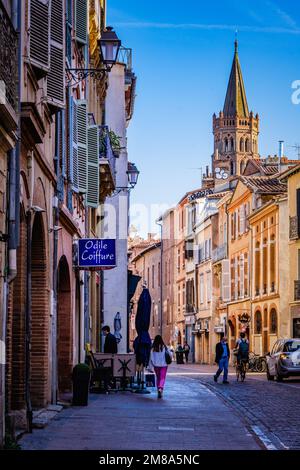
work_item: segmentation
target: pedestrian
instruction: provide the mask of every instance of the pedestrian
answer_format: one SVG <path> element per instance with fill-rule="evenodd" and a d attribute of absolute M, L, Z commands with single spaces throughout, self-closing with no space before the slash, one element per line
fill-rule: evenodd
<path fill-rule="evenodd" d="M 228 375 L 228 367 L 230 355 L 230 352 L 227 340 L 227 338 L 223 333 L 221 336 L 221 340 L 216 345 L 216 356 L 215 361 L 218 365 L 218 369 L 215 375 L 214 376 L 214 381 L 217 382 L 218 378 L 223 371 L 223 384 L 227 384 L 229 383 L 227 379 Z"/>
<path fill-rule="evenodd" d="M 103 326 L 102 331 L 105 336 L 104 351 L 104 353 L 116 354 L 118 351 L 117 342 L 116 337 L 112 334 L 110 332 L 110 328 L 108 325 L 104 325 L 106 326 Z"/>
<path fill-rule="evenodd" d="M 183 348 L 184 350 L 185 358 L 185 362 L 188 363 L 188 359 L 190 350 L 190 348 L 189 344 L 185 341 Z"/>
<path fill-rule="evenodd" d="M 158 398 L 162 398 L 166 377 L 168 366 L 172 361 L 172 354 L 165 344 L 161 336 L 157 335 L 154 340 L 152 346 L 149 361 L 148 368 L 155 371 L 157 386 Z"/>

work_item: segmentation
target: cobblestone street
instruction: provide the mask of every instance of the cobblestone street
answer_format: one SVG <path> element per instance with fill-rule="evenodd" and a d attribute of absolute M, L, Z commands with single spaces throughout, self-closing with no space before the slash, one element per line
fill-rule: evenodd
<path fill-rule="evenodd" d="M 33 434 L 24 436 L 20 442 L 23 450 L 71 449 L 76 450 L 143 450 L 181 450 L 185 449 L 194 450 L 241 450 L 245 449 L 256 450 L 264 448 L 253 432 L 245 426 L 245 422 L 212 391 L 191 376 L 181 375 L 181 369 L 173 365 L 170 369 L 164 398 L 158 401 L 154 389 L 147 395 L 139 395 L 128 392 L 105 395 L 91 395 L 88 407 L 73 407 L 63 410 L 44 430 L 34 430 Z M 189 366 L 186 370 L 193 372 L 193 366 Z"/>
<path fill-rule="evenodd" d="M 289 380 L 280 384 L 267 381 L 264 374 L 248 374 L 245 383 L 236 383 L 234 369 L 230 370 L 228 386 L 224 386 L 222 382 L 215 384 L 212 379 L 215 367 L 192 365 L 174 365 L 170 367 L 164 399 L 158 402 L 153 388 L 150 395 L 137 395 L 129 392 L 106 395 L 91 395 L 88 407 L 71 407 L 64 410 L 43 430 L 34 430 L 32 435 L 25 435 L 20 442 L 23 449 L 73 449 L 124 450 L 137 449 L 168 450 L 189 449 L 206 450 L 229 449 L 267 449 L 271 450 L 300 449 L 300 435 L 298 410 L 300 402 L 300 380 Z"/>
<path fill-rule="evenodd" d="M 219 378 L 219 383 L 215 384 L 211 378 L 216 369 L 206 366 L 192 365 L 175 366 L 173 373 L 182 375 L 205 385 L 219 397 L 233 410 L 239 414 L 245 420 L 248 427 L 259 435 L 270 449 L 300 449 L 299 407 L 300 403 L 300 379 L 288 379 L 281 383 L 271 382 L 267 381 L 265 374 L 249 373 L 248 374 L 244 383 L 237 383 L 235 377 L 235 373 L 232 368 L 229 375 L 230 385 L 224 386 Z"/>

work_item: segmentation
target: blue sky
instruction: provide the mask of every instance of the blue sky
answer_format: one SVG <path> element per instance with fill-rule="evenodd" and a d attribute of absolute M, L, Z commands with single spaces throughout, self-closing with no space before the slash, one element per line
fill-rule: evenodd
<path fill-rule="evenodd" d="M 136 163 L 141 173 L 138 185 L 131 194 L 131 203 L 146 204 L 174 204 L 188 191 L 200 186 L 200 170 L 194 169 L 210 164 L 213 149 L 212 128 L 212 113 L 222 110 L 233 56 L 235 30 L 238 29 L 239 54 L 246 90 L 249 108 L 260 115 L 260 130 L 259 149 L 262 156 L 278 153 L 278 140 L 285 140 L 285 153 L 291 158 L 296 158 L 295 150 L 289 147 L 300 141 L 300 105 L 291 104 L 292 82 L 300 79 L 300 12 L 298 1 L 290 0 L 244 0 L 216 0 L 209 2 L 201 0 L 108 0 L 107 24 L 114 26 L 124 46 L 132 48 L 134 69 L 138 78 L 135 113 L 128 131 L 129 159 Z"/>

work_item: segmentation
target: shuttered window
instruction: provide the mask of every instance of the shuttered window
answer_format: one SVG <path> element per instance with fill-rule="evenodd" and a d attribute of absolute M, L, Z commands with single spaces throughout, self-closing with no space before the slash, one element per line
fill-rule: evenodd
<path fill-rule="evenodd" d="M 222 300 L 225 302 L 229 302 L 231 299 L 231 270 L 230 261 L 229 259 L 225 259 L 223 260 L 222 261 L 222 286 L 221 284 Z"/>
<path fill-rule="evenodd" d="M 80 192 L 85 193 L 87 192 L 87 104 L 86 100 L 78 100 L 77 103 L 77 115 L 78 137 L 78 188 Z"/>
<path fill-rule="evenodd" d="M 78 191 L 78 136 L 77 113 L 77 102 L 75 99 L 71 99 L 71 112 L 72 122 L 70 123 L 71 139 L 72 147 L 71 145 L 70 166 L 70 177 L 74 191 Z"/>
<path fill-rule="evenodd" d="M 94 125 L 88 127 L 88 172 L 87 201 L 87 205 L 91 207 L 97 208 L 99 203 L 99 127 Z"/>
<path fill-rule="evenodd" d="M 64 41 L 65 34 L 64 27 L 65 22 L 64 19 L 64 3 L 60 0 L 52 0 L 51 5 L 51 16 L 50 39 L 50 70 L 47 77 L 47 97 L 50 103 L 56 107 L 61 108 L 65 106 L 65 98 L 64 94 L 65 90 L 65 64 Z"/>
<path fill-rule="evenodd" d="M 87 0 L 76 0 L 75 15 L 76 39 L 79 44 L 86 44 L 87 42 Z"/>
<path fill-rule="evenodd" d="M 244 254 L 241 254 L 240 257 L 240 277 L 239 281 L 240 285 L 240 295 L 243 299 L 245 295 L 244 286 L 245 288 L 244 283 Z"/>
<path fill-rule="evenodd" d="M 38 76 L 39 78 L 45 75 L 49 71 L 50 63 L 49 59 L 50 55 L 50 4 L 49 0 L 30 0 L 29 27 L 29 48 L 30 62 L 38 71 Z"/>

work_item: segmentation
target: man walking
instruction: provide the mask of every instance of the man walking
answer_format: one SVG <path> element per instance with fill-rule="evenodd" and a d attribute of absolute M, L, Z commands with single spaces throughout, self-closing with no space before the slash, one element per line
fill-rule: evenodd
<path fill-rule="evenodd" d="M 110 332 L 110 327 L 107 325 L 102 328 L 102 331 L 105 336 L 104 351 L 104 353 L 116 354 L 118 351 L 117 342 L 116 337 L 112 334 Z"/>
<path fill-rule="evenodd" d="M 216 344 L 216 356 L 215 361 L 218 365 L 219 366 L 218 370 L 214 376 L 214 381 L 217 382 L 218 378 L 223 371 L 223 384 L 227 384 L 229 383 L 227 379 L 228 375 L 228 366 L 229 362 L 230 352 L 228 344 L 227 339 L 224 334 L 222 334 L 220 342 Z"/>
<path fill-rule="evenodd" d="M 190 350 L 190 347 L 188 343 L 186 342 L 185 342 L 183 347 L 185 356 L 185 362 L 188 363 L 188 359 Z"/>

